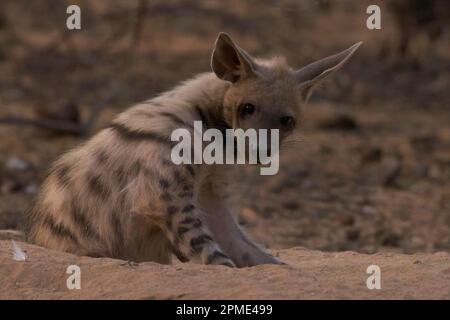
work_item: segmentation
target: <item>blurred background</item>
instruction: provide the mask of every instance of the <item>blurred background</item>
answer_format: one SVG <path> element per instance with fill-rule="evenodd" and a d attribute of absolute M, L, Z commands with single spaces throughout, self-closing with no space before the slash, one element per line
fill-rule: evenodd
<path fill-rule="evenodd" d="M 273 249 L 300 246 L 328 251 L 353 250 L 372 253 L 383 249 L 408 253 L 422 251 L 450 251 L 450 2 L 445 0 L 338 1 L 288 0 L 205 1 L 179 0 L 69 0 L 1 0 L 0 6 L 0 229 L 22 229 L 23 214 L 32 201 L 51 163 L 60 155 L 102 128 L 117 114 L 133 104 L 153 96 L 200 72 L 209 71 L 209 59 L 218 31 L 228 32 L 244 48 L 255 56 L 284 55 L 292 66 L 298 67 L 346 48 L 359 40 L 365 43 L 341 72 L 315 92 L 307 110 L 300 141 L 283 152 L 280 174 L 270 177 L 260 177 L 256 168 L 241 168 L 238 174 L 242 185 L 234 187 L 231 201 L 236 208 L 240 221 L 255 239 Z M 81 8 L 81 30 L 69 31 L 66 27 L 66 7 L 77 3 Z M 367 30 L 367 6 L 375 4 L 381 7 L 381 30 Z"/>

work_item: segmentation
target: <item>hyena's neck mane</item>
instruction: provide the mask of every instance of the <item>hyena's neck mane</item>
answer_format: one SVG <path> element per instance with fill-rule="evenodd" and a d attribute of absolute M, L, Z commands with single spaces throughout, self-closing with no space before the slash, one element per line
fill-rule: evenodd
<path fill-rule="evenodd" d="M 230 123 L 225 118 L 225 112 L 223 103 L 225 94 L 230 85 L 228 82 L 218 79 L 214 73 L 202 73 L 191 79 L 184 81 L 173 89 L 162 94 L 154 99 L 150 100 L 150 103 L 161 103 L 165 108 L 177 110 L 179 107 L 186 108 L 194 112 L 194 116 L 197 120 L 201 120 L 205 128 L 215 128 L 220 130 L 224 130 L 230 127 Z"/>
<path fill-rule="evenodd" d="M 164 93 L 151 101 L 162 102 L 166 101 L 169 105 L 173 101 L 174 104 L 182 104 L 188 108 L 192 108 L 198 115 L 198 120 L 202 121 L 204 126 L 208 128 L 216 128 L 220 130 L 224 130 L 231 127 L 230 121 L 225 118 L 225 112 L 223 103 L 225 94 L 231 83 L 218 79 L 214 73 L 202 73 L 193 78 L 183 82 L 173 89 Z"/>
<path fill-rule="evenodd" d="M 182 83 L 171 90 L 163 93 L 154 98 L 139 104 L 129 109 L 118 116 L 113 122 L 112 126 L 124 132 L 127 131 L 143 133 L 152 132 L 156 132 L 165 136 L 170 136 L 171 131 L 177 128 L 189 126 L 193 127 L 194 121 L 202 121 L 204 128 L 216 128 L 222 131 L 230 127 L 230 121 L 226 121 L 223 103 L 225 95 L 231 83 L 219 79 L 212 73 L 202 73 L 193 78 Z"/>

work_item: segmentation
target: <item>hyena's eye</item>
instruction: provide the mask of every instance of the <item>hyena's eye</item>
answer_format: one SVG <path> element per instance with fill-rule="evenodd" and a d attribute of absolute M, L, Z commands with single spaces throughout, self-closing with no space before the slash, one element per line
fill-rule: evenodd
<path fill-rule="evenodd" d="M 247 103 L 242 106 L 240 110 L 240 114 L 241 118 L 243 118 L 254 113 L 255 109 L 254 105 Z"/>
<path fill-rule="evenodd" d="M 283 128 L 290 129 L 294 128 L 295 124 L 295 119 L 291 116 L 284 116 L 280 118 L 280 124 L 281 124 Z"/>

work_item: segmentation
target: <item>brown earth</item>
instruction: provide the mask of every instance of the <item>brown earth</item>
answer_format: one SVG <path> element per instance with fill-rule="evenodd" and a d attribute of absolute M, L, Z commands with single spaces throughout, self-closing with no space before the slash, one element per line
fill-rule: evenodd
<path fill-rule="evenodd" d="M 4 240 L 0 242 L 0 299 L 450 299 L 450 254 L 441 252 L 432 254 L 414 254 L 378 253 L 370 255 L 351 252 L 327 253 L 297 247 L 273 252 L 289 265 L 283 266 L 263 265 L 249 268 L 235 269 L 219 266 L 205 266 L 188 263 L 184 264 L 164 265 L 149 262 L 136 264 L 114 259 L 81 257 L 59 252 L 20 242 L 16 243 L 26 252 L 28 259 L 23 262 L 13 261 L 11 253 L 11 241 Z M 369 276 L 366 272 L 368 265 L 378 265 L 381 270 L 381 289 L 368 290 L 365 282 Z M 81 289 L 67 289 L 66 280 L 71 275 L 66 273 L 67 266 L 77 264 L 81 270 Z"/>

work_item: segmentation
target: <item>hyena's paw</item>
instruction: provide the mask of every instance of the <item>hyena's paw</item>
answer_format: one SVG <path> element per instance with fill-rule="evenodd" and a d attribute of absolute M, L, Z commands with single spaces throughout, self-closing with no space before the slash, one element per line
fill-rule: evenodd
<path fill-rule="evenodd" d="M 267 259 L 265 263 L 268 264 L 282 265 L 286 265 L 288 264 L 282 261 L 278 258 L 272 255 L 268 255 Z"/>
<path fill-rule="evenodd" d="M 268 264 L 281 265 L 286 265 L 286 263 L 273 256 L 270 254 L 263 251 L 256 251 L 258 252 L 249 253 L 245 253 L 238 257 L 240 258 L 236 260 L 237 267 L 250 267 L 258 265 Z"/>
<path fill-rule="evenodd" d="M 217 265 L 222 265 L 227 266 L 232 268 L 236 266 L 230 258 L 220 251 L 216 250 L 209 254 L 204 262 L 205 264 L 210 265 L 208 264 Z"/>
<path fill-rule="evenodd" d="M 282 265 L 288 265 L 288 264 L 276 258 L 275 257 L 273 262 L 271 262 L 271 264 Z"/>

